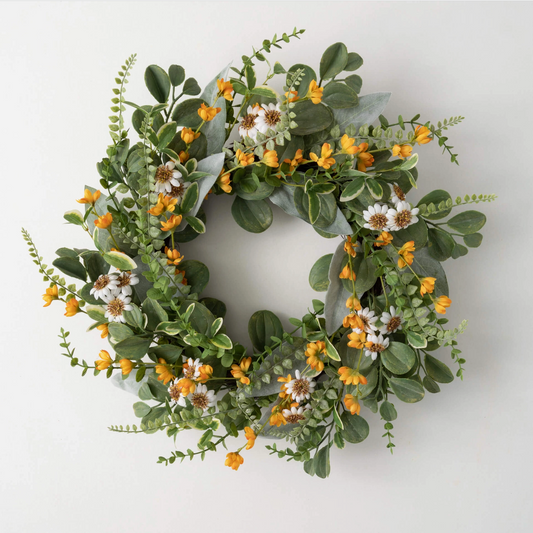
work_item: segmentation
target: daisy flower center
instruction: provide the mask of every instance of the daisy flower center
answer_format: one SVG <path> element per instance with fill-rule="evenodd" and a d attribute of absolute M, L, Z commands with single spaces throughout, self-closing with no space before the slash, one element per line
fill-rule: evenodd
<path fill-rule="evenodd" d="M 294 414 L 294 413 L 290 415 L 284 417 L 286 421 L 290 424 L 294 424 L 300 422 L 298 421 L 303 420 L 306 418 L 301 414 Z"/>
<path fill-rule="evenodd" d="M 401 321 L 400 317 L 396 316 L 393 316 L 387 325 L 387 331 L 391 332 L 396 330 L 401 325 Z"/>
<path fill-rule="evenodd" d="M 97 290 L 101 290 L 105 288 L 110 282 L 111 281 L 109 276 L 107 275 L 101 275 L 95 282 L 93 287 Z"/>
<path fill-rule="evenodd" d="M 398 227 L 403 228 L 407 227 L 410 223 L 412 219 L 412 216 L 411 211 L 407 210 L 403 210 L 398 212 L 395 217 L 395 222 Z"/>
<path fill-rule="evenodd" d="M 245 130 L 250 130 L 256 126 L 255 121 L 257 115 L 251 114 L 247 114 L 249 115 L 244 116 L 241 121 L 240 127 Z"/>
<path fill-rule="evenodd" d="M 395 184 L 394 183 L 393 188 L 394 192 L 399 200 L 404 201 L 406 198 L 405 194 L 401 188 Z"/>
<path fill-rule="evenodd" d="M 183 372 L 184 377 L 190 379 L 194 379 L 195 374 L 195 370 L 196 370 L 194 366 L 187 366 L 189 367 L 184 367 Z"/>
<path fill-rule="evenodd" d="M 369 349 L 370 352 L 377 353 L 383 352 L 386 348 L 381 344 L 377 343 L 373 343 Z"/>
<path fill-rule="evenodd" d="M 191 403 L 194 407 L 199 408 L 203 410 L 207 409 L 209 404 L 209 400 L 206 393 L 193 393 L 191 397 Z"/>
<path fill-rule="evenodd" d="M 184 188 L 183 184 L 180 183 L 179 185 L 171 185 L 170 197 L 171 196 L 175 198 L 180 198 L 184 193 Z"/>
<path fill-rule="evenodd" d="M 125 304 L 124 303 L 121 299 L 117 298 L 115 298 L 108 303 L 107 309 L 109 313 L 113 316 L 121 316 L 125 308 Z"/>
<path fill-rule="evenodd" d="M 129 274 L 125 273 L 123 273 L 117 278 L 118 284 L 118 288 L 122 288 L 127 286 L 130 285 L 130 278 Z"/>
<path fill-rule="evenodd" d="M 309 383 L 307 380 L 303 379 L 296 379 L 293 384 L 292 391 L 295 396 L 304 396 L 308 394 L 309 394 Z"/>
<path fill-rule="evenodd" d="M 266 124 L 272 127 L 276 125 L 281 119 L 281 114 L 279 111 L 275 110 L 267 110 L 269 111 L 265 111 L 264 118 Z"/>
<path fill-rule="evenodd" d="M 176 384 L 169 387 L 169 394 L 172 400 L 176 401 L 177 402 L 180 398 L 180 387 Z"/>
<path fill-rule="evenodd" d="M 372 227 L 373 229 L 378 230 L 382 230 L 386 227 L 388 222 L 387 218 L 385 214 L 377 213 L 376 213 L 369 218 L 369 223 Z"/>
<path fill-rule="evenodd" d="M 169 168 L 165 165 L 160 165 L 157 169 L 155 175 L 155 180 L 160 183 L 164 183 L 168 182 L 172 179 L 173 175 L 173 170 Z"/>

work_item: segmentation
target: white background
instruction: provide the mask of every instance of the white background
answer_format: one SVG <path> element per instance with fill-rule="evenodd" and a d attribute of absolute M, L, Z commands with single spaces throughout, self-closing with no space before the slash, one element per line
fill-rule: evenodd
<path fill-rule="evenodd" d="M 531 521 L 531 322 L 531 123 L 532 5 L 527 3 L 191 3 L 164 4 L 0 3 L 2 206 L 2 353 L 0 467 L 0 530 L 7 532 L 62 532 L 271 531 L 362 530 L 376 532 L 527 532 Z M 454 115 L 465 115 L 466 121 L 448 132 L 462 165 L 452 165 L 435 143 L 420 147 L 420 188 L 409 198 L 413 202 L 434 188 L 445 188 L 453 195 L 497 193 L 498 202 L 480 207 L 488 216 L 483 245 L 460 260 L 446 262 L 453 303 L 449 316 L 453 323 L 470 319 L 460 344 L 467 362 L 464 382 L 456 381 L 414 406 L 395 402 L 399 412 L 394 431 L 396 447 L 393 457 L 385 448 L 381 420 L 364 409 L 372 431 L 367 441 L 332 453 L 332 476 L 326 480 L 307 477 L 300 465 L 271 458 L 260 442 L 245 457 L 245 463 L 237 473 L 224 466 L 224 450 L 199 461 L 166 467 L 156 464 L 158 455 L 169 455 L 174 445 L 164 434 L 131 436 L 108 432 L 107 425 L 135 423 L 131 405 L 136 399 L 112 386 L 103 376 L 82 378 L 59 353 L 58 327 L 67 327 L 80 356 L 92 362 L 107 344 L 94 332 L 86 334 L 86 317 L 65 318 L 62 304 L 42 309 L 44 286 L 27 254 L 18 228 L 28 228 L 49 265 L 58 247 L 89 245 L 75 227 L 63 225 L 62 212 L 76 208 L 85 183 L 97 183 L 95 163 L 105 155 L 111 89 L 116 72 L 132 51 L 139 54 L 126 97 L 139 103 L 151 103 L 142 78 L 148 64 L 180 64 L 204 86 L 230 59 L 235 61 L 275 33 L 290 32 L 294 26 L 308 29 L 303 37 L 272 56 L 287 68 L 298 61 L 317 67 L 324 48 L 340 39 L 364 58 L 362 93 L 392 90 L 387 117 L 421 115 L 434 121 Z M 210 197 L 206 204 L 208 234 L 183 249 L 186 255 L 208 263 L 212 279 L 206 293 L 228 303 L 228 333 L 246 343 L 246 323 L 256 309 L 272 309 L 284 319 L 304 314 L 312 298 L 322 296 L 309 289 L 307 275 L 316 258 L 333 251 L 337 242 L 321 239 L 310 227 L 274 208 L 275 224 L 261 236 L 244 233 L 231 219 L 229 198 Z M 180 437 L 179 449 L 195 445 L 197 433 Z"/>

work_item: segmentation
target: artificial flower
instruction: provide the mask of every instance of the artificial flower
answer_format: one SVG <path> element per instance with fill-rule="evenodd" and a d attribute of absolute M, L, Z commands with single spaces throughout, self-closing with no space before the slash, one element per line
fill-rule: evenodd
<path fill-rule="evenodd" d="M 345 384 L 343 385 L 357 385 L 360 383 L 363 385 L 367 384 L 367 379 L 356 369 L 345 366 L 339 368 L 338 372 L 339 374 L 339 380 Z"/>
<path fill-rule="evenodd" d="M 425 126 L 417 126 L 415 130 L 415 134 L 414 141 L 418 143 L 419 145 L 424 144 L 430 143 L 432 139 L 428 137 L 431 133 L 431 131 Z"/>
<path fill-rule="evenodd" d="M 446 308 L 450 307 L 450 306 L 452 302 L 447 296 L 443 295 L 439 296 L 434 302 L 435 311 L 440 314 L 446 314 Z"/>
<path fill-rule="evenodd" d="M 158 381 L 162 381 L 165 386 L 169 381 L 175 380 L 175 376 L 173 375 L 171 370 L 166 363 L 165 359 L 159 358 L 158 360 L 159 364 L 155 366 L 155 371 L 158 375 Z"/>
<path fill-rule="evenodd" d="M 365 356 L 371 356 L 372 360 L 376 360 L 378 354 L 382 352 L 388 348 L 389 344 L 389 337 L 384 337 L 381 333 L 378 335 L 371 334 L 367 336 L 367 340 L 365 344 Z"/>
<path fill-rule="evenodd" d="M 388 222 L 387 213 L 390 208 L 386 205 L 382 205 L 378 203 L 375 203 L 374 206 L 368 206 L 368 209 L 363 211 L 363 217 L 366 222 L 364 225 L 365 228 L 381 232 L 388 229 Z"/>
<path fill-rule="evenodd" d="M 231 452 L 226 455 L 225 467 L 226 466 L 227 466 L 231 468 L 236 471 L 237 471 L 239 467 L 243 464 L 244 460 L 242 456 L 237 452 Z"/>
<path fill-rule="evenodd" d="M 192 380 L 197 380 L 200 376 L 200 369 L 202 365 L 201 361 L 198 358 L 194 360 L 191 358 L 186 358 L 184 355 L 182 358 L 183 364 L 183 368 L 182 370 L 184 378 Z"/>
<path fill-rule="evenodd" d="M 272 409 L 273 413 L 269 418 L 269 425 L 279 427 L 282 425 L 286 425 L 287 423 L 281 411 L 278 410 L 278 406 L 276 406 Z"/>
<path fill-rule="evenodd" d="M 343 322 L 343 327 L 347 328 L 351 328 L 353 330 L 357 329 L 363 332 L 365 325 L 357 313 L 351 312 L 350 314 L 344 317 Z M 361 310 L 361 306 L 359 304 L 359 310 Z"/>
<path fill-rule="evenodd" d="M 200 136 L 200 132 L 196 132 L 190 128 L 184 127 L 181 131 L 181 139 L 188 145 L 190 144 L 196 139 Z"/>
<path fill-rule="evenodd" d="M 356 251 L 354 245 L 353 245 L 351 236 L 347 236 L 346 240 L 344 244 L 344 251 L 353 257 L 356 257 Z"/>
<path fill-rule="evenodd" d="M 96 220 L 94 222 L 95 226 L 99 228 L 100 229 L 107 229 L 112 223 L 113 219 L 112 215 L 108 212 L 106 214 L 102 216 L 98 216 Z"/>
<path fill-rule="evenodd" d="M 316 80 L 312 80 L 309 85 L 308 91 L 306 97 L 310 98 L 313 104 L 318 104 L 321 102 L 323 95 L 324 88 L 318 87 Z"/>
<path fill-rule="evenodd" d="M 158 201 L 156 205 L 151 208 L 148 213 L 155 216 L 159 216 L 166 212 L 173 212 L 179 199 L 171 196 L 164 195 L 163 193 L 159 193 L 158 197 Z"/>
<path fill-rule="evenodd" d="M 123 271 L 116 278 L 118 283 L 117 288 L 123 295 L 128 296 L 132 296 L 132 286 L 139 284 L 139 279 L 136 274 L 132 274 L 131 272 L 127 271 Z"/>
<path fill-rule="evenodd" d="M 400 312 L 396 310 L 395 306 L 390 306 L 390 313 L 384 311 L 381 316 L 380 319 L 383 325 L 379 329 L 382 334 L 390 334 L 402 328 L 402 316 Z"/>
<path fill-rule="evenodd" d="M 208 390 L 206 385 L 202 384 L 198 384 L 193 392 L 188 395 L 188 399 L 193 407 L 205 411 L 216 404 L 216 399 L 215 392 L 211 390 Z M 186 405 L 185 398 L 183 394 L 178 402 L 179 405 L 184 406 Z"/>
<path fill-rule="evenodd" d="M 277 153 L 275 150 L 265 150 L 261 162 L 267 166 L 273 168 L 275 168 L 279 166 Z"/>
<path fill-rule="evenodd" d="M 291 92 L 290 90 L 290 95 L 293 95 L 289 97 L 289 92 L 285 92 L 285 96 L 287 100 L 288 103 L 291 103 L 299 100 L 298 93 L 298 91 L 296 91 L 292 90 Z"/>
<path fill-rule="evenodd" d="M 230 185 L 231 181 L 231 174 L 227 172 L 225 174 L 223 168 L 216 182 L 222 190 L 228 194 L 232 192 L 232 186 Z"/>
<path fill-rule="evenodd" d="M 99 299 L 104 299 L 105 297 L 109 297 L 118 290 L 118 277 L 114 274 L 103 274 L 98 277 L 93 286 L 90 290 L 90 294 L 94 296 L 94 298 Z"/>
<path fill-rule="evenodd" d="M 340 280 L 341 279 L 350 279 L 355 280 L 356 276 L 355 272 L 351 269 L 349 264 L 346 264 L 345 266 L 339 275 Z"/>
<path fill-rule="evenodd" d="M 366 333 L 364 332 L 358 333 L 354 330 L 348 336 L 349 341 L 346 346 L 357 349 L 361 349 L 364 348 L 364 345 L 366 341 Z"/>
<path fill-rule="evenodd" d="M 129 375 L 133 369 L 135 365 L 131 360 L 124 358 L 119 361 L 119 364 L 122 370 L 122 374 L 125 375 Z"/>
<path fill-rule="evenodd" d="M 198 114 L 203 121 L 208 122 L 213 120 L 217 114 L 221 111 L 221 107 L 209 107 L 202 103 L 200 108 L 198 110 Z"/>
<path fill-rule="evenodd" d="M 298 149 L 295 154 L 294 158 L 292 160 L 290 159 L 286 159 L 282 162 L 289 164 L 290 168 L 289 172 L 291 173 L 302 163 L 303 159 L 302 150 Z"/>
<path fill-rule="evenodd" d="M 299 407 L 293 406 L 289 409 L 283 409 L 282 414 L 287 423 L 291 424 L 295 424 L 300 421 L 305 419 L 304 413 L 306 409 L 303 407 Z"/>
<path fill-rule="evenodd" d="M 369 153 L 367 152 L 368 148 L 368 143 L 363 142 L 358 146 L 358 150 L 357 154 L 358 158 L 357 166 L 358 170 L 362 172 L 366 172 L 366 169 L 371 166 L 374 161 L 374 157 Z"/>
<path fill-rule="evenodd" d="M 233 100 L 232 91 L 233 93 L 233 86 L 230 81 L 224 81 L 224 78 L 221 78 L 217 80 L 217 85 L 219 92 L 219 94 L 225 98 L 226 100 L 231 101 Z"/>
<path fill-rule="evenodd" d="M 311 152 L 309 155 L 311 159 L 316 162 L 318 166 L 323 168 L 327 170 L 335 164 L 335 158 L 330 157 L 333 151 L 329 143 L 324 143 L 321 148 L 321 154 L 319 158 L 315 153 Z"/>
<path fill-rule="evenodd" d="M 209 365 L 203 365 L 198 368 L 199 375 L 196 380 L 200 383 L 204 383 L 210 379 L 212 378 L 213 372 L 213 368 Z"/>
<path fill-rule="evenodd" d="M 100 190 L 96 190 L 93 194 L 89 189 L 85 189 L 84 192 L 84 197 L 76 201 L 79 203 L 84 204 L 90 204 L 94 205 L 97 201 L 100 198 L 101 194 Z"/>
<path fill-rule="evenodd" d="M 377 238 L 375 244 L 374 242 L 374 246 L 379 247 L 383 247 L 389 245 L 393 240 L 393 236 L 389 233 L 386 231 L 382 231 L 382 232 Z"/>
<path fill-rule="evenodd" d="M 418 222 L 418 217 L 416 216 L 419 212 L 419 208 L 412 208 L 408 202 L 404 201 L 401 201 L 396 204 L 395 208 L 389 208 L 386 215 L 388 220 L 389 230 L 392 231 L 398 231 Z"/>
<path fill-rule="evenodd" d="M 176 402 L 181 402 L 180 405 L 183 405 L 184 401 L 183 399 L 191 393 L 195 391 L 196 385 L 194 381 L 190 379 L 186 378 L 182 378 L 171 386 L 169 388 L 169 394 L 172 400 Z"/>
<path fill-rule="evenodd" d="M 436 280 L 436 278 L 432 277 L 425 277 L 419 280 L 421 284 L 420 291 L 421 296 L 423 296 L 427 293 L 428 294 L 433 293 Z"/>
<path fill-rule="evenodd" d="M 317 342 L 308 343 L 307 348 L 305 352 L 305 356 L 307 357 L 306 363 L 314 370 L 321 372 L 324 370 L 324 363 L 320 357 L 320 354 L 326 354 L 326 344 L 322 341 L 315 341 Z"/>
<path fill-rule="evenodd" d="M 253 448 L 254 447 L 257 436 L 253 430 L 252 429 L 252 428 L 248 426 L 244 428 L 245 436 L 247 440 L 246 449 L 248 450 Z"/>
<path fill-rule="evenodd" d="M 184 256 L 180 254 L 178 250 L 165 247 L 165 253 L 167 256 L 167 265 L 173 264 L 173 265 L 177 266 L 184 258 Z"/>
<path fill-rule="evenodd" d="M 42 298 L 46 303 L 42 306 L 44 307 L 48 307 L 52 302 L 53 301 L 58 299 L 58 287 L 55 283 L 52 286 L 46 289 L 45 293 L 42 297 Z"/>
<path fill-rule="evenodd" d="M 105 315 L 109 322 L 118 322 L 125 323 L 125 319 L 123 315 L 124 311 L 132 311 L 131 298 L 121 293 L 120 294 L 108 296 L 101 298 L 107 303 Z"/>
<path fill-rule="evenodd" d="M 110 366 L 112 365 L 113 361 L 113 360 L 110 355 L 106 350 L 101 350 L 98 355 L 102 358 L 100 359 L 95 361 L 95 366 L 97 370 L 101 371 L 105 370 Z"/>
<path fill-rule="evenodd" d="M 280 103 L 271 103 L 269 104 L 263 104 L 260 109 L 257 110 L 257 117 L 256 122 L 258 130 L 265 135 L 269 129 L 275 129 L 276 125 L 281 121 L 282 114 L 280 110 Z"/>
<path fill-rule="evenodd" d="M 346 301 L 346 306 L 348 309 L 355 310 L 361 310 L 362 308 L 361 304 L 358 298 L 352 295 Z"/>
<path fill-rule="evenodd" d="M 239 126 L 238 130 L 241 137 L 249 137 L 255 141 L 258 132 L 259 132 L 257 120 L 258 116 L 258 109 L 248 105 L 247 114 L 242 117 L 239 122 Z"/>
<path fill-rule="evenodd" d="M 356 331 L 360 334 L 362 330 L 370 334 L 377 330 L 377 328 L 374 323 L 378 321 L 378 317 L 374 315 L 376 314 L 367 307 L 356 312 L 357 313 L 362 322 L 364 326 L 361 331 L 361 328 L 356 328 Z"/>
<path fill-rule="evenodd" d="M 354 396 L 350 394 L 346 394 L 343 400 L 346 407 L 350 412 L 353 416 L 355 414 L 359 415 L 361 408 L 361 407 L 358 401 Z"/>
<path fill-rule="evenodd" d="M 170 231 L 180 225 L 182 220 L 182 215 L 171 215 L 171 216 L 168 220 L 164 221 L 160 221 L 161 225 L 161 230 L 165 232 Z"/>
<path fill-rule="evenodd" d="M 246 154 L 239 149 L 236 152 L 236 158 L 241 166 L 245 167 L 254 163 L 254 153 L 250 153 Z"/>
<path fill-rule="evenodd" d="M 406 200 L 406 196 L 402 189 L 397 185 L 393 184 L 391 188 L 391 194 L 390 198 L 394 205 L 396 205 L 401 202 L 403 202 Z"/>
<path fill-rule="evenodd" d="M 407 157 L 410 157 L 412 152 L 413 147 L 411 145 L 405 144 L 401 145 L 395 144 L 393 147 L 392 151 L 392 155 L 401 159 L 403 159 Z"/>
<path fill-rule="evenodd" d="M 102 339 L 106 338 L 108 335 L 109 334 L 108 323 L 104 323 L 97 326 L 95 328 L 101 331 L 101 335 L 100 335 Z"/>
<path fill-rule="evenodd" d="M 66 303 L 66 311 L 64 316 L 69 317 L 71 317 L 77 314 L 79 310 L 79 302 L 75 299 L 77 298 L 70 298 Z"/>
<path fill-rule="evenodd" d="M 291 380 L 286 386 L 286 391 L 288 395 L 290 395 L 295 402 L 301 403 L 303 400 L 310 399 L 311 395 L 314 391 L 316 384 L 313 380 L 305 376 L 301 376 L 300 371 L 296 369 L 295 374 L 295 379 Z"/>
<path fill-rule="evenodd" d="M 158 166 L 155 173 L 155 192 L 165 194 L 171 192 L 173 185 L 177 187 L 181 182 L 182 175 L 179 171 L 175 169 L 175 163 L 171 160 L 166 163 Z"/>
<path fill-rule="evenodd" d="M 414 258 L 414 254 L 410 253 L 415 251 L 414 241 L 407 241 L 401 248 L 398 252 L 399 255 L 398 260 L 398 267 L 401 269 L 408 265 L 412 265 Z"/>
<path fill-rule="evenodd" d="M 239 365 L 233 364 L 231 368 L 231 372 L 232 376 L 239 380 L 242 384 L 246 385 L 250 385 L 250 379 L 244 375 L 248 370 L 251 364 L 251 357 L 247 357 L 242 359 Z"/>
<path fill-rule="evenodd" d="M 355 142 L 355 138 L 352 138 L 345 134 L 341 137 L 340 141 L 342 150 L 341 151 L 345 154 L 352 155 L 356 154 L 359 150 L 359 146 L 354 146 Z"/>
<path fill-rule="evenodd" d="M 288 395 L 286 389 L 287 384 L 291 382 L 292 380 L 291 374 L 288 374 L 287 378 L 282 376 L 277 379 L 278 382 L 283 383 L 280 388 L 281 392 L 279 393 L 279 397 L 284 400 Z"/>

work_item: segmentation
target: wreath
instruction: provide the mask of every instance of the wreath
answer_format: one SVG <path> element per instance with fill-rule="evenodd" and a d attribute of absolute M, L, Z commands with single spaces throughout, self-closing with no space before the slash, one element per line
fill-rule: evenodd
<path fill-rule="evenodd" d="M 414 208 L 406 196 L 418 183 L 418 148 L 435 142 L 457 163 L 445 132 L 463 120 L 459 115 L 435 124 L 420 121 L 420 115 L 390 123 L 382 114 L 391 94 L 384 92 L 360 96 L 362 58 L 339 42 L 328 47 L 321 58 L 318 73 L 308 65 L 297 64 L 288 69 L 269 61 L 268 53 L 304 33 L 297 30 L 266 40 L 249 56 L 243 56 L 242 68 L 226 67 L 204 89 L 179 66 L 147 66 L 143 80 L 156 103 L 141 106 L 126 100 L 126 87 L 137 56 L 129 56 L 116 77 L 109 128 L 112 141 L 97 168 L 100 178 L 98 189 L 87 186 L 80 202 L 86 211 L 70 210 L 63 217 L 85 233 L 84 248 L 59 248 L 51 267 L 44 263 L 27 231 L 22 231 L 32 257 L 49 286 L 43 296 L 46 307 L 56 300 L 65 303 L 67 318 L 83 314 L 93 321 L 89 326 L 109 342 L 92 365 L 76 354 L 63 327 L 60 334 L 62 353 L 85 374 L 113 376 L 117 385 L 139 396 L 133 408 L 141 423 L 109 428 L 120 433 L 153 433 L 163 430 L 174 439 L 184 430 L 195 429 L 201 432 L 196 450 L 174 451 L 157 462 L 167 464 L 230 447 L 224 463 L 236 471 L 243 462 L 243 450 L 252 448 L 258 436 L 287 440 L 290 447 L 267 445 L 272 455 L 303 463 L 306 473 L 324 478 L 330 472 L 329 449 L 363 441 L 370 432 L 361 405 L 384 420 L 386 447 L 393 452 L 393 422 L 397 416 L 394 401 L 417 402 L 454 379 L 454 372 L 434 354 L 439 347 L 449 347 L 457 376 L 462 379 L 465 361 L 456 343 L 467 322 L 448 330 L 445 315 L 451 301 L 442 262 L 460 257 L 481 244 L 485 215 L 470 208 L 452 216 L 456 208 L 495 199 L 494 194 L 453 198 L 441 188 L 426 194 Z M 305 317 L 289 319 L 293 329 L 285 331 L 279 318 L 269 310 L 255 312 L 248 323 L 251 351 L 225 334 L 225 303 L 203 294 L 209 280 L 208 266 L 188 256 L 186 244 L 207 231 L 203 200 L 216 195 L 233 195 L 232 214 L 238 226 L 257 234 L 269 228 L 273 215 L 269 202 L 308 223 L 321 237 L 341 240 L 334 252 L 317 259 L 308 277 L 313 290 L 325 292 L 325 302 L 315 298 Z M 269 67 L 264 83 L 259 84 L 255 67 L 261 61 Z M 276 76 L 286 80 L 279 94 L 269 82 Z M 124 114 L 132 107 L 131 130 L 126 128 Z M 64 275 L 81 281 L 81 285 L 66 281 Z"/>

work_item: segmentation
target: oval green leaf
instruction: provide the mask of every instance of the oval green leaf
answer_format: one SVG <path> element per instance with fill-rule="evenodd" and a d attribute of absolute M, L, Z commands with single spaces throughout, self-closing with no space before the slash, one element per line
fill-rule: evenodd
<path fill-rule="evenodd" d="M 407 373 L 414 365 L 416 361 L 416 355 L 412 348 L 405 344 L 392 341 L 386 350 L 381 353 L 381 359 L 385 367 L 393 373 L 393 374 L 400 375 Z"/>
<path fill-rule="evenodd" d="M 407 378 L 400 378 L 394 377 L 389 380 L 390 387 L 399 400 L 408 403 L 415 403 L 422 400 L 425 394 L 423 386 L 417 381 Z"/>
<path fill-rule="evenodd" d="M 282 338 L 283 334 L 283 328 L 280 320 L 275 314 L 267 310 L 262 310 L 254 313 L 251 317 L 248 324 L 248 332 L 253 345 L 256 350 L 260 352 L 263 352 L 266 346 L 270 346 L 275 343 L 271 339 L 272 335 L 278 338 Z"/>
<path fill-rule="evenodd" d="M 264 200 L 245 200 L 237 196 L 233 202 L 231 210 L 233 217 L 237 224 L 247 231 L 254 233 L 261 233 L 268 229 L 272 223 L 273 219 L 272 211 L 268 203 Z"/>
<path fill-rule="evenodd" d="M 149 65 L 145 72 L 145 84 L 152 95 L 159 103 L 164 103 L 168 100 L 171 85 L 169 77 L 165 71 L 160 67 L 156 65 Z"/>
<path fill-rule="evenodd" d="M 329 281 L 328 274 L 330 266 L 333 256 L 333 254 L 327 254 L 318 259 L 313 266 L 310 272 L 309 277 L 309 283 L 312 289 L 318 292 L 323 292 L 327 291 L 329 285 Z"/>

